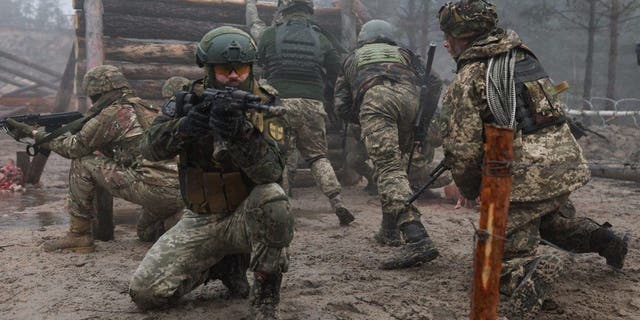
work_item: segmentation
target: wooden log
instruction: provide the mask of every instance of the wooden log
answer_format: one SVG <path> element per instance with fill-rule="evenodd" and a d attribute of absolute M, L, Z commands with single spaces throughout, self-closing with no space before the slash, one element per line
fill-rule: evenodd
<path fill-rule="evenodd" d="M 105 59 L 103 43 L 103 12 L 104 12 L 102 0 L 84 0 L 84 16 L 86 25 L 85 27 L 86 53 L 87 69 L 102 65 Z"/>
<path fill-rule="evenodd" d="M 171 17 L 160 18 L 148 16 L 139 16 L 127 14 L 105 14 L 103 15 L 104 27 L 104 36 L 139 39 L 156 39 L 190 41 L 193 42 L 199 41 L 204 34 L 212 29 L 222 26 L 233 26 L 243 30 L 249 32 L 248 28 L 244 23 L 244 19 L 234 23 L 226 23 L 213 20 L 194 20 Z M 329 33 L 334 34 L 340 34 L 340 20 L 339 16 L 327 16 L 327 19 L 318 19 L 318 23 Z M 77 19 L 76 35 L 83 38 L 85 26 L 83 19 Z"/>
<path fill-rule="evenodd" d="M 626 166 L 609 166 L 591 165 L 590 167 L 592 176 L 596 177 L 619 180 L 640 182 L 640 167 L 628 165 Z"/>
<path fill-rule="evenodd" d="M 147 63 L 161 63 L 174 64 L 195 65 L 195 57 L 196 43 L 151 41 L 129 40 L 109 37 L 105 39 L 106 59 L 112 61 L 133 62 L 142 64 Z"/>
<path fill-rule="evenodd" d="M 171 64 L 144 63 L 142 64 L 108 60 L 104 62 L 107 65 L 113 65 L 120 68 L 127 79 L 131 81 L 134 80 L 165 80 L 173 76 L 182 76 L 191 79 L 198 79 L 204 76 L 203 70 L 195 65 Z M 85 72 L 84 62 L 80 62 L 79 69 L 81 73 Z"/>
<path fill-rule="evenodd" d="M 49 81 L 39 78 L 35 76 L 32 76 L 21 71 L 1 65 L 0 66 L 0 70 L 2 70 L 8 73 L 13 74 L 19 77 L 30 81 L 38 84 L 49 89 L 56 90 L 57 90 L 57 86 L 51 81 Z"/>
<path fill-rule="evenodd" d="M 470 320 L 493 320 L 497 319 L 501 270 L 505 235 L 509 206 L 509 200 L 511 188 L 511 170 L 509 165 L 513 160 L 513 130 L 492 125 L 485 125 L 484 166 L 481 195 L 481 214 L 479 226 L 480 230 L 478 236 L 474 256 L 474 276 L 472 292 L 471 312 Z"/>
<path fill-rule="evenodd" d="M 30 163 L 31 165 L 31 160 L 29 156 L 26 151 L 18 151 L 16 154 L 16 164 L 21 170 L 23 174 L 23 180 L 25 180 L 29 173 Z M 22 181 L 23 184 L 26 181 Z"/>
<path fill-rule="evenodd" d="M 39 84 L 34 84 L 32 85 L 26 86 L 9 92 L 3 95 L 3 97 L 14 97 L 19 96 L 24 93 L 26 92 L 33 91 L 33 94 L 37 95 L 42 94 L 43 94 Z"/>
<path fill-rule="evenodd" d="M 96 187 L 96 194 L 94 197 L 94 203 L 95 217 L 93 225 L 93 235 L 95 239 L 102 241 L 109 241 L 114 239 L 113 203 L 113 198 L 107 190 L 101 187 Z"/>
<path fill-rule="evenodd" d="M 130 82 L 131 86 L 137 96 L 144 99 L 162 99 L 161 90 L 165 80 L 134 80 Z"/>
<path fill-rule="evenodd" d="M 50 151 L 43 148 L 39 153 L 34 156 L 32 160 L 29 168 L 27 177 L 25 183 L 34 184 L 38 184 L 47 162 Z"/>
<path fill-rule="evenodd" d="M 65 70 L 61 79 L 55 102 L 53 108 L 53 112 L 61 112 L 70 111 L 70 103 L 74 90 L 75 82 L 74 84 L 75 74 L 75 46 L 70 52 Z"/>
<path fill-rule="evenodd" d="M 19 57 L 7 52 L 0 50 L 0 57 L 2 57 L 24 65 L 40 72 L 54 77 L 56 78 L 60 77 L 59 73 L 52 70 L 48 68 L 23 58 Z"/>
<path fill-rule="evenodd" d="M 27 86 L 29 86 L 29 84 L 21 83 L 18 81 L 2 74 L 0 74 L 0 81 L 14 86 L 19 88 L 23 88 Z"/>

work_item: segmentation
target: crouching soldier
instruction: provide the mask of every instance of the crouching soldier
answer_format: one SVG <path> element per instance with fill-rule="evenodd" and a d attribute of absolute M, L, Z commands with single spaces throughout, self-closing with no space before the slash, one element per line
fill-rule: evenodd
<path fill-rule="evenodd" d="M 106 189 L 115 197 L 141 205 L 143 209 L 137 224 L 138 237 L 143 241 L 155 241 L 170 225 L 171 217 L 179 213 L 183 206 L 179 193 L 176 162 L 171 159 L 164 161 L 152 162 L 142 158 L 139 147 L 144 131 L 158 114 L 159 110 L 152 107 L 143 100 L 135 96 L 123 74 L 117 67 L 106 65 L 93 68 L 86 73 L 83 80 L 83 90 L 93 103 L 85 118 L 79 120 L 81 126 L 78 131 L 54 137 L 27 125 L 10 120 L 13 130 L 20 131 L 23 137 L 32 136 L 41 148 L 50 150 L 72 160 L 69 178 L 69 199 L 70 229 L 66 236 L 45 242 L 43 246 L 45 251 L 54 251 L 60 249 L 68 249 L 78 252 L 92 252 L 95 248 L 91 228 L 94 195 L 98 186 Z M 164 225 L 167 218 L 168 225 Z"/>
<path fill-rule="evenodd" d="M 187 209 L 183 218 L 150 249 L 134 274 L 130 287 L 130 294 L 134 302 L 142 309 L 166 306 L 205 282 L 220 279 L 234 297 L 246 297 L 250 292 L 246 274 L 248 267 L 254 274 L 254 284 L 250 299 L 252 316 L 258 319 L 278 319 L 279 292 L 283 274 L 288 268 L 288 248 L 293 236 L 293 220 L 287 195 L 279 185 L 284 165 L 277 143 L 283 140 L 283 128 L 278 117 L 269 118 L 266 114 L 249 114 L 242 110 L 242 102 L 233 98 L 209 99 L 212 92 L 233 88 L 252 93 L 262 98 L 262 104 L 274 103 L 274 96 L 258 85 L 253 76 L 253 63 L 256 57 L 256 46 L 253 39 L 243 31 L 232 27 L 221 27 L 212 30 L 204 36 L 197 46 L 197 61 L 205 71 L 204 85 L 206 89 L 203 96 L 186 99 L 182 93 L 164 107 L 165 116 L 159 117 L 146 135 L 143 146 L 145 156 L 154 160 L 169 159 L 179 155 L 180 186 Z"/>

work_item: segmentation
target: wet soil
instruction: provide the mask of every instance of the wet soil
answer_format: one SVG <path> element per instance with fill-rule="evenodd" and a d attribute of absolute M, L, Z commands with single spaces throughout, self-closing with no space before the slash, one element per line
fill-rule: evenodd
<path fill-rule="evenodd" d="M 441 252 L 441 257 L 420 267 L 397 271 L 379 271 L 377 265 L 395 249 L 378 246 L 371 237 L 380 224 L 380 211 L 377 199 L 361 191 L 362 185 L 346 188 L 344 198 L 356 214 L 357 221 L 350 227 L 340 227 L 325 197 L 315 188 L 296 189 L 292 204 L 296 219 L 296 233 L 292 246 L 292 262 L 283 284 L 281 310 L 283 319 L 467 319 L 472 270 L 473 223 L 477 224 L 477 209 L 453 209 L 453 204 L 441 199 L 423 200 L 419 202 L 425 224 Z M 115 201 L 116 228 L 114 241 L 98 242 L 96 252 L 91 254 L 45 253 L 39 247 L 44 240 L 63 234 L 66 230 L 65 202 L 69 161 L 52 155 L 40 188 L 30 188 L 23 194 L 0 193 L 0 319 L 225 319 L 247 319 L 247 300 L 226 300 L 224 287 L 218 282 L 210 283 L 185 296 L 176 307 L 162 311 L 142 312 L 136 309 L 127 294 L 129 279 L 150 246 L 137 240 L 134 224 L 137 207 L 124 202 Z M 633 236 L 625 268 L 617 272 L 605 265 L 604 259 L 594 254 L 576 255 L 570 269 L 559 279 L 552 295 L 557 308 L 543 312 L 539 318 L 544 320 L 577 319 L 640 319 L 640 241 Z M 572 196 L 579 213 L 601 222 L 608 221 L 619 230 L 639 234 L 640 185 L 634 183 L 600 179 L 595 179 Z M 0 141 L 0 159 L 5 159 L 22 147 L 2 137 Z"/>

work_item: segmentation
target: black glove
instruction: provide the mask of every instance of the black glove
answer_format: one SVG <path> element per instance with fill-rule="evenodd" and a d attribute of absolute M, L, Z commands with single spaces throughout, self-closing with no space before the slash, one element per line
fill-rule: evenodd
<path fill-rule="evenodd" d="M 200 105 L 195 105 L 188 113 L 180 122 L 178 131 L 182 134 L 190 136 L 199 136 L 204 135 L 210 130 L 209 123 L 209 116 L 205 111 L 204 113 L 205 108 Z"/>
<path fill-rule="evenodd" d="M 209 119 L 209 126 L 219 137 L 225 140 L 230 140 L 241 137 L 245 121 L 245 117 L 244 113 L 241 109 L 241 102 L 235 101 L 229 97 L 223 97 L 225 98 L 216 99 Z"/>

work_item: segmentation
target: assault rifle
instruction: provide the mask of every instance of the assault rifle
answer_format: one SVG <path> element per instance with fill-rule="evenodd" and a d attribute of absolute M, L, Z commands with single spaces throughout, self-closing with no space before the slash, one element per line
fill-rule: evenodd
<path fill-rule="evenodd" d="M 445 172 L 450 169 L 446 167 L 444 159 L 442 160 L 434 170 L 430 174 L 430 178 L 428 182 L 424 185 L 413 195 L 405 201 L 405 206 L 409 206 L 413 204 L 420 196 L 423 193 Z"/>
<path fill-rule="evenodd" d="M 249 92 L 232 87 L 228 87 L 221 90 L 209 88 L 205 89 L 202 95 L 198 96 L 190 92 L 182 91 L 176 93 L 176 101 L 174 106 L 168 105 L 164 107 L 173 108 L 173 110 L 165 110 L 165 113 L 174 114 L 178 117 L 186 116 L 191 109 L 195 106 L 203 109 L 201 110 L 210 112 L 212 108 L 216 103 L 225 102 L 229 102 L 230 108 L 237 108 L 243 111 L 255 111 L 268 113 L 278 115 L 284 114 L 284 108 L 262 104 L 262 98 Z"/>
<path fill-rule="evenodd" d="M 23 142 L 15 136 L 14 136 L 7 126 L 6 122 L 7 118 L 33 126 L 43 127 L 47 133 L 57 130 L 66 125 L 84 117 L 83 113 L 77 112 L 69 112 L 45 114 L 27 114 L 7 117 L 0 119 L 0 127 L 9 135 L 17 141 Z M 36 146 L 32 144 L 28 144 L 27 149 L 27 154 L 34 156 L 38 151 Z"/>
<path fill-rule="evenodd" d="M 421 71 L 422 82 L 420 92 L 420 105 L 414 125 L 414 139 L 409 156 L 407 171 L 407 175 L 410 175 L 411 166 L 413 161 L 413 157 L 416 147 L 420 145 L 423 141 L 421 141 L 424 136 L 418 133 L 425 130 L 429 125 L 437 107 L 438 106 L 427 106 L 429 93 L 428 90 L 433 61 L 435 55 L 436 45 L 432 43 L 429 48 L 428 52 L 426 68 Z M 423 124 L 423 120 L 425 120 Z"/>

